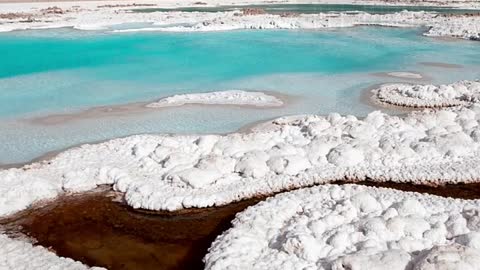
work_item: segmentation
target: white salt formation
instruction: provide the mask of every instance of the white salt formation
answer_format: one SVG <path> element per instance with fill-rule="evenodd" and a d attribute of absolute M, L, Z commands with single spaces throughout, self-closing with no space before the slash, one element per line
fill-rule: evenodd
<path fill-rule="evenodd" d="M 390 72 L 386 74 L 393 77 L 395 77 L 409 79 L 421 79 L 423 78 L 421 74 L 409 72 Z"/>
<path fill-rule="evenodd" d="M 10 214 L 23 209 L 37 201 L 54 197 L 66 192 L 80 192 L 93 189 L 102 184 L 112 185 L 115 190 L 123 192 L 126 202 L 133 207 L 154 210 L 171 210 L 227 204 L 242 199 L 309 185 L 343 179 L 404 182 L 420 184 L 471 183 L 480 180 L 480 104 L 468 107 L 436 111 L 414 112 L 403 118 L 374 111 L 361 121 L 353 116 L 343 116 L 333 113 L 325 117 L 312 115 L 281 118 L 264 125 L 247 134 L 236 133 L 227 135 L 141 135 L 111 140 L 103 143 L 82 146 L 63 152 L 51 160 L 11 169 L 0 171 L 0 215 Z"/>
<path fill-rule="evenodd" d="M 24 270 L 53 270 L 57 269 L 60 270 L 64 269 L 73 270 L 84 270 L 88 269 L 95 270 L 105 269 L 103 268 L 93 267 L 91 268 L 86 266 L 79 262 L 75 262 L 73 259 L 59 257 L 54 253 L 49 251 L 45 248 L 40 246 L 33 247 L 32 244 L 19 240 L 10 239 L 7 236 L 0 233 L 0 269 L 7 270 L 7 269 Z"/>
<path fill-rule="evenodd" d="M 441 269 L 472 270 L 480 268 L 480 200 L 473 201 L 443 198 L 435 196 L 354 185 L 322 185 L 281 194 L 249 208 L 235 217 L 232 228 L 216 239 L 205 258 L 206 268 L 210 270 L 231 269 L 273 269 L 283 270 L 290 269 L 349 270 L 436 270 Z"/>
<path fill-rule="evenodd" d="M 132 6 L 120 7 L 98 7 L 99 3 L 77 5 L 77 2 L 56 3 L 55 12 L 47 11 L 46 6 L 52 6 L 49 4 L 39 3 L 0 5 L 0 32 L 27 29 L 38 29 L 68 27 L 84 30 L 109 30 L 116 25 L 132 23 L 151 24 L 141 28 L 112 30 L 116 32 L 147 31 L 220 31 L 240 29 L 318 29 L 340 27 L 351 27 L 359 25 L 372 25 L 402 27 L 427 27 L 430 29 L 424 34 L 430 36 L 443 36 L 476 40 L 480 38 L 480 16 L 454 15 L 440 15 L 436 13 L 422 12 L 409 12 L 405 11 L 391 14 L 345 13 L 295 14 L 262 14 L 247 15 L 240 11 L 216 12 L 159 12 L 143 13 L 131 12 Z"/>
<path fill-rule="evenodd" d="M 451 84 L 443 85 L 415 85 L 399 83 L 382 85 L 377 89 L 372 90 L 374 99 L 382 103 L 407 107 L 426 108 L 447 107 L 472 104 L 480 101 L 480 81 L 460 81 Z"/>
<path fill-rule="evenodd" d="M 254 92 L 238 90 L 229 90 L 225 91 L 202 93 L 184 94 L 163 98 L 156 102 L 147 105 L 147 107 L 155 108 L 181 106 L 187 104 L 221 105 L 238 105 L 247 106 L 270 107 L 275 107 L 282 106 L 283 102 L 276 97 L 260 92 Z"/>

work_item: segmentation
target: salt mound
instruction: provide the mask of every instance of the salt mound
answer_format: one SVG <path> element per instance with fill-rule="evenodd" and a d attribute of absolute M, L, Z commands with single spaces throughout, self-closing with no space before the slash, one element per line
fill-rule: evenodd
<path fill-rule="evenodd" d="M 398 83 L 394 84 L 387 84 L 380 86 L 380 88 L 372 90 L 374 99 L 380 102 L 400 106 L 422 108 L 447 107 L 472 104 L 480 101 L 480 81 L 460 81 L 455 83 L 446 85 L 415 85 Z"/>
<path fill-rule="evenodd" d="M 465 269 L 478 269 L 480 264 L 480 251 L 476 245 L 480 228 L 478 218 L 480 207 L 480 200 L 469 201 L 443 198 L 435 196 L 354 185 L 324 185 L 280 194 L 254 206 L 237 215 L 232 228 L 216 239 L 205 258 L 206 269 L 321 269 L 344 270 L 348 269 L 363 270 L 390 269 L 394 270 Z M 464 245 L 467 238 L 471 244 Z"/>
<path fill-rule="evenodd" d="M 147 107 L 154 108 L 180 106 L 187 104 L 223 105 L 243 105 L 265 107 L 273 107 L 282 106 L 283 102 L 275 96 L 268 95 L 262 92 L 254 92 L 238 90 L 229 90 L 225 91 L 202 93 L 184 94 L 163 98 L 156 102 L 147 105 Z"/>
<path fill-rule="evenodd" d="M 0 170 L 0 215 L 7 215 L 26 208 L 39 200 L 53 198 L 63 193 L 82 192 L 104 184 L 112 185 L 115 190 L 124 193 L 124 200 L 133 207 L 154 210 L 176 210 L 186 208 L 222 205 L 243 199 L 301 187 L 341 180 L 409 182 L 417 184 L 474 183 L 480 179 L 480 105 L 474 105 L 470 107 L 418 112 L 414 112 L 403 118 L 374 111 L 361 121 L 353 116 L 343 116 L 333 113 L 327 116 L 306 115 L 285 117 L 263 124 L 249 133 L 236 133 L 225 135 L 137 135 L 79 147 L 65 151 L 51 160 L 32 164 L 19 168 Z"/>

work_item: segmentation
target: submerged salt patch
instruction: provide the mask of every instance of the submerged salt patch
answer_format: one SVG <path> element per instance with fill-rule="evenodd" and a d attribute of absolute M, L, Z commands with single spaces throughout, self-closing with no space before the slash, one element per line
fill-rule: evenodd
<path fill-rule="evenodd" d="M 333 269 L 385 269 L 386 265 L 392 269 L 477 269 L 480 262 L 480 251 L 476 245 L 480 227 L 465 224 L 477 224 L 480 201 L 456 200 L 427 195 L 354 185 L 324 185 L 280 194 L 256 205 L 239 214 L 233 222 L 233 227 L 217 238 L 205 258 L 206 269 Z"/>
<path fill-rule="evenodd" d="M 313 115 L 283 117 L 261 125 L 249 133 L 236 133 L 224 135 L 140 135 L 117 139 L 97 144 L 87 145 L 65 151 L 48 162 L 33 163 L 20 169 L 0 170 L 0 215 L 7 215 L 26 208 L 39 200 L 52 198 L 67 192 L 82 192 L 103 184 L 111 184 L 116 191 L 123 192 L 125 201 L 133 207 L 154 210 L 176 210 L 186 208 L 222 205 L 254 196 L 270 194 L 284 190 L 344 179 L 377 181 L 408 182 L 419 184 L 473 183 L 479 180 L 480 148 L 480 104 L 467 107 L 414 112 L 403 118 L 375 112 L 360 120 L 353 116 L 343 116 L 333 113 L 325 117 Z"/>
<path fill-rule="evenodd" d="M 175 95 L 170 97 L 163 98 L 156 102 L 148 104 L 147 107 L 154 108 L 181 106 L 187 104 L 223 105 L 244 105 L 264 107 L 273 107 L 282 106 L 283 102 L 276 97 L 260 92 L 237 90 L 229 90 L 225 91 L 220 91 L 204 93 L 199 93 Z"/>
<path fill-rule="evenodd" d="M 374 99 L 384 103 L 401 106 L 410 107 L 447 107 L 465 105 L 478 102 L 480 101 L 480 81 L 460 81 L 455 83 L 442 85 L 415 85 L 398 83 L 392 84 L 386 84 L 381 86 L 377 89 L 372 90 Z"/>

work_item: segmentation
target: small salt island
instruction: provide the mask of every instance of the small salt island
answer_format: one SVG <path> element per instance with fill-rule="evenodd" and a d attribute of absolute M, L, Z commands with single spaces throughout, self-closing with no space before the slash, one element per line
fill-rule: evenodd
<path fill-rule="evenodd" d="M 284 105 L 283 101 L 276 97 L 262 92 L 237 90 L 227 90 L 225 91 L 220 91 L 201 93 L 184 94 L 163 98 L 156 102 L 145 105 L 150 108 L 159 108 L 181 106 L 188 104 L 215 105 L 235 105 L 244 106 L 267 107 L 278 107 Z"/>
<path fill-rule="evenodd" d="M 460 81 L 451 84 L 435 85 L 416 85 L 399 83 L 383 85 L 376 89 L 372 90 L 373 96 L 373 100 L 382 103 L 399 106 L 418 108 L 436 108 L 466 105 L 478 102 L 480 99 L 480 81 Z"/>

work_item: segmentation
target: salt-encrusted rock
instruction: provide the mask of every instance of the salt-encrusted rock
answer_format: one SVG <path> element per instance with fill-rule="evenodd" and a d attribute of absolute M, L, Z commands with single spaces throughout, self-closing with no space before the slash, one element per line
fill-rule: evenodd
<path fill-rule="evenodd" d="M 400 106 L 420 108 L 425 108 L 448 107 L 472 104 L 480 101 L 480 81 L 460 81 L 455 83 L 446 85 L 415 85 L 398 83 L 392 84 L 386 84 L 381 86 L 377 89 L 372 90 L 374 100 L 384 103 Z"/>
<path fill-rule="evenodd" d="M 373 270 L 390 269 L 401 270 L 416 269 L 420 270 L 439 269 L 478 269 L 480 261 L 480 251 L 476 245 L 479 231 L 468 229 L 463 233 L 448 225 L 450 220 L 458 219 L 458 213 L 476 211 L 480 210 L 480 200 L 457 200 L 428 195 L 354 185 L 323 185 L 280 194 L 249 208 L 235 217 L 233 227 L 217 238 L 205 258 L 206 269 L 300 269 Z M 468 223 L 475 218 L 470 214 L 464 220 Z"/>
<path fill-rule="evenodd" d="M 181 106 L 187 104 L 221 105 L 236 105 L 266 107 L 275 107 L 283 105 L 283 101 L 274 96 L 268 95 L 262 92 L 256 92 L 237 90 L 228 90 L 226 91 L 222 91 L 203 93 L 184 94 L 163 98 L 156 102 L 148 104 L 147 107 L 154 108 L 168 107 Z"/>

